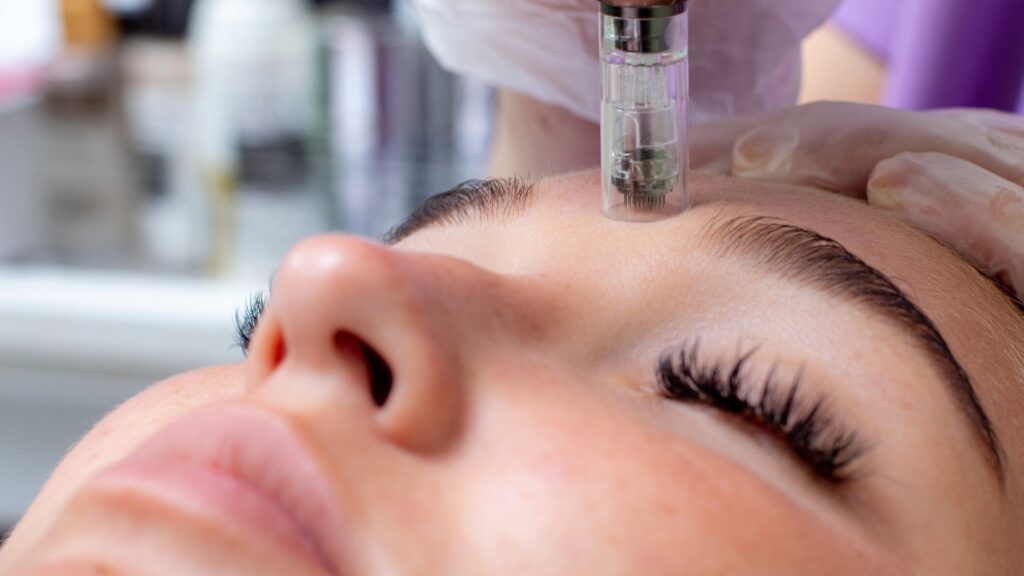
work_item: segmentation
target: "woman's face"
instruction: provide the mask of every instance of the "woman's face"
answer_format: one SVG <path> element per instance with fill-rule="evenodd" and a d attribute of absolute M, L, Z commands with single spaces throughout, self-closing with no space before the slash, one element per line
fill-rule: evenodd
<path fill-rule="evenodd" d="M 992 285 L 935 242 L 854 200 L 810 190 L 706 177 L 693 181 L 695 207 L 680 217 L 647 226 L 610 221 L 601 216 L 597 174 L 583 173 L 542 181 L 529 196 L 514 185 L 505 195 L 488 185 L 439 220 L 437 203 L 417 223 L 437 220 L 389 247 L 346 236 L 321 236 L 298 245 L 282 263 L 244 365 L 188 374 L 158 385 L 110 415 L 66 458 L 0 557 L 0 566 L 33 573 L 196 574 L 1011 574 L 1024 560 L 1022 325 L 1019 311 Z"/>

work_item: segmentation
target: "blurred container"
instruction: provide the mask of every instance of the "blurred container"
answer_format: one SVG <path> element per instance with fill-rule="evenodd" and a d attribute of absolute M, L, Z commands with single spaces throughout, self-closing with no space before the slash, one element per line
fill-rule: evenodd
<path fill-rule="evenodd" d="M 145 10 L 154 4 L 154 0 L 103 0 L 104 6 L 113 13 L 121 15 L 139 13 Z"/>
<path fill-rule="evenodd" d="M 191 172 L 189 137 L 191 66 L 185 45 L 178 41 L 144 35 L 131 37 L 122 46 L 123 95 L 128 131 L 136 169 L 136 183 L 143 201 L 138 224 L 145 260 L 159 270 L 192 272 L 202 269 L 207 263 L 209 230 L 207 199 L 199 177 Z"/>
<path fill-rule="evenodd" d="M 45 202 L 39 191 L 40 174 L 39 125 L 39 114 L 37 105 L 27 105 L 19 108 L 0 111 L 0 174 L 3 180 L 3 187 L 0 191 L 0 260 L 25 259 L 38 252 L 46 239 L 45 229 L 43 225 Z"/>
<path fill-rule="evenodd" d="M 441 68 L 426 49 L 407 3 L 399 1 L 386 13 L 365 10 L 337 9 L 326 12 L 323 19 L 329 48 L 330 76 L 330 136 L 336 182 L 334 189 L 335 224 L 349 232 L 377 238 L 401 220 L 426 197 L 449 188 L 464 179 L 485 177 L 490 148 L 495 104 L 494 90 L 476 81 L 453 75 Z"/>
<path fill-rule="evenodd" d="M 99 0 L 61 0 L 61 11 L 64 23 L 64 34 L 66 45 L 77 51 L 105 50 L 111 45 L 117 34 L 117 29 L 115 21 Z"/>
<path fill-rule="evenodd" d="M 0 0 L 0 170 L 4 183 L 0 198 L 0 258 L 23 257 L 37 250 L 44 239 L 42 227 L 43 201 L 38 192 L 39 171 L 38 128 L 38 112 L 33 105 L 44 88 L 48 70 L 59 46 L 60 24 L 56 0 Z"/>
<path fill-rule="evenodd" d="M 117 26 L 98 0 L 63 0 L 61 11 L 64 23 L 65 45 L 51 69 L 44 105 L 40 135 L 42 155 L 48 161 L 44 167 L 41 193 L 45 196 L 48 240 L 47 252 L 50 260 L 105 267 L 121 266 L 136 258 L 134 222 L 138 204 L 121 105 L 116 46 Z"/>
<path fill-rule="evenodd" d="M 244 186 L 279 192 L 308 192 L 310 142 L 316 117 L 315 81 L 316 65 L 316 27 L 310 11 L 302 0 L 201 0 L 195 5 L 188 34 L 194 69 L 192 133 L 197 166 L 209 198 L 210 245 L 214 272 L 228 273 L 236 249 L 238 188 Z"/>
<path fill-rule="evenodd" d="M 306 171 L 306 145 L 314 119 L 314 105 L 316 28 L 311 14 L 302 0 L 202 0 L 195 6 L 189 37 L 195 62 L 196 100 L 201 121 L 203 161 L 217 165 L 226 164 L 237 170 L 242 181 L 279 185 L 293 183 L 304 178 Z"/>
<path fill-rule="evenodd" d="M 150 38 L 183 39 L 185 36 L 194 0 L 104 0 L 105 5 L 116 14 L 123 33 L 126 37 L 135 37 L 142 36 Z"/>
<path fill-rule="evenodd" d="M 24 104 L 38 96 L 45 83 L 46 73 L 60 45 L 60 21 L 58 15 L 58 5 L 56 0 L 36 0 L 29 2 L 22 0 L 0 0 L 0 112 Z"/>
<path fill-rule="evenodd" d="M 332 228 L 374 238 L 404 218 L 423 198 L 486 172 L 495 102 L 491 88 L 450 74 L 435 63 L 423 44 L 406 3 L 340 2 L 324 5 L 315 16 L 300 0 L 196 0 L 187 44 L 177 41 L 191 0 L 159 0 L 143 10 L 119 17 L 131 31 L 123 42 L 113 45 L 108 14 L 69 10 L 69 46 L 54 69 L 52 87 L 38 113 L 21 118 L 17 134 L 0 123 L 0 145 L 16 146 L 0 159 L 23 167 L 39 157 L 44 176 L 22 186 L 47 217 L 34 231 L 46 231 L 45 251 L 31 260 L 70 265 L 264 279 L 291 245 L 303 237 Z M 17 208 L 17 223 L 24 223 L 29 210 Z M 35 137 L 39 153 L 23 145 Z M 95 0 L 87 6 L 101 9 L 107 0 Z"/>

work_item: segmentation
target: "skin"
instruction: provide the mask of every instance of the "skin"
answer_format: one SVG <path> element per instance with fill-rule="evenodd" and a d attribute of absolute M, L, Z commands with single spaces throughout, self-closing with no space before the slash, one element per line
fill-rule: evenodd
<path fill-rule="evenodd" d="M 880 104 L 883 99 L 886 71 L 885 64 L 869 52 L 835 25 L 826 24 L 810 35 L 805 41 L 802 48 L 803 63 L 801 90 L 799 98 L 800 103 L 823 101 L 843 101 L 870 104 Z"/>
<path fill-rule="evenodd" d="M 283 557 L 224 526 L 139 498 L 113 498 L 87 481 L 167 423 L 210 402 L 241 403 L 283 416 L 301 436 L 323 472 L 346 527 L 330 545 L 344 574 L 929 574 L 1013 574 L 1024 560 L 1024 509 L 1022 360 L 1024 333 L 1018 314 L 989 282 L 931 239 L 857 201 L 811 189 L 701 176 L 693 180 L 694 209 L 676 218 L 648 226 L 614 222 L 601 217 L 598 174 L 588 172 L 544 180 L 525 216 L 423 230 L 393 248 L 342 235 L 316 237 L 296 246 L 277 271 L 273 295 L 245 364 L 189 373 L 162 383 L 112 413 L 68 455 L 0 555 L 0 572 L 8 574 L 302 574 Z M 933 319 L 972 378 L 1005 446 L 1006 481 L 1001 487 L 931 364 L 915 345 L 885 319 L 800 284 L 764 273 L 693 240 L 716 217 L 736 214 L 772 215 L 828 235 L 894 278 Z M 835 488 L 816 478 L 781 444 L 744 422 L 699 406 L 664 400 L 650 390 L 654 362 L 667 348 L 698 336 L 707 356 L 724 359 L 757 344 L 754 371 L 803 372 L 806 391 L 827 397 L 836 414 L 870 445 L 856 479 Z M 335 337 L 340 331 L 370 344 L 386 358 L 395 375 L 394 390 L 382 409 L 370 400 L 367 369 Z"/>
<path fill-rule="evenodd" d="M 504 89 L 498 91 L 498 104 L 494 138 L 489 169 L 490 175 L 498 177 L 507 177 L 519 174 L 529 174 L 534 177 L 543 177 L 600 166 L 600 128 L 598 124 L 574 115 L 565 109 L 545 104 L 520 93 Z"/>

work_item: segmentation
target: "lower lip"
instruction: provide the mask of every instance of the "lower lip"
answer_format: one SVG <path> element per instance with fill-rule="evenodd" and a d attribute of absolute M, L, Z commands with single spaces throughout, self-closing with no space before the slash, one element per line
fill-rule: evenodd
<path fill-rule="evenodd" d="M 154 462 L 129 459 L 111 468 L 96 478 L 91 487 L 96 490 L 147 497 L 194 517 L 200 522 L 212 524 L 230 532 L 243 534 L 259 546 L 270 545 L 308 564 L 323 567 L 311 539 L 281 505 L 255 487 L 232 475 L 214 468 L 185 462 Z"/>

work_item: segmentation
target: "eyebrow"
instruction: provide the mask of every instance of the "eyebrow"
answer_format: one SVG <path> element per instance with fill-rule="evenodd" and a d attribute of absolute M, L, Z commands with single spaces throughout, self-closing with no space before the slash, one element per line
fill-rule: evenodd
<path fill-rule="evenodd" d="M 1004 468 L 1001 443 L 968 375 L 933 322 L 889 277 L 865 262 L 836 241 L 812 231 L 773 217 L 745 215 L 713 218 L 700 231 L 698 242 L 719 255 L 744 258 L 768 272 L 815 287 L 821 291 L 864 306 L 893 323 L 916 342 L 940 373 L 956 404 L 985 450 L 985 459 L 993 469 L 1000 485 L 1004 484 Z M 516 178 L 468 181 L 427 200 L 404 222 L 386 234 L 382 241 L 393 244 L 424 228 L 435 225 L 456 225 L 471 219 L 478 221 L 515 218 L 526 212 L 534 192 L 536 183 Z"/>
<path fill-rule="evenodd" d="M 536 182 L 516 177 L 466 181 L 445 192 L 432 196 L 425 201 L 403 222 L 386 233 L 381 239 L 383 243 L 392 245 L 420 230 L 435 225 L 457 225 L 473 219 L 486 221 L 490 220 L 511 219 L 523 214 L 529 205 L 536 187 Z"/>

